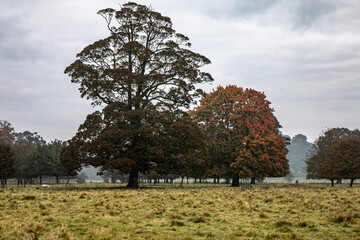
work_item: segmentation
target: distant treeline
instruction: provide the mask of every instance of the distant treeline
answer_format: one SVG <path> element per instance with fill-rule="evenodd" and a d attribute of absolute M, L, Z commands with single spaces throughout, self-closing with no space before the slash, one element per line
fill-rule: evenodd
<path fill-rule="evenodd" d="M 59 165 L 59 162 L 61 150 L 66 144 L 66 142 L 55 140 L 47 143 L 42 137 L 35 132 L 26 131 L 16 133 L 10 123 L 6 121 L 0 121 L 0 172 L 1 182 L 4 186 L 9 178 L 16 178 L 17 184 L 22 185 L 34 183 L 36 182 L 42 184 L 44 177 L 56 177 L 56 182 L 59 183 L 61 178 L 72 178 L 77 175 L 77 171 L 74 169 L 70 169 Z"/>
<path fill-rule="evenodd" d="M 27 131 L 16 133 L 8 121 L 0 121 L 0 170 L 1 184 L 5 185 L 10 177 L 17 180 L 17 184 L 22 185 L 36 183 L 41 184 L 44 178 L 55 177 L 57 184 L 62 179 L 66 181 L 76 178 L 76 182 L 83 183 L 90 175 L 90 180 L 98 179 L 102 179 L 106 182 L 110 182 L 114 183 L 119 181 L 125 183 L 129 182 L 129 175 L 118 170 L 105 170 L 101 168 L 85 168 L 78 174 L 77 169 L 66 166 L 60 164 L 60 158 L 62 149 L 68 144 L 59 140 L 55 140 L 47 143 L 42 137 L 35 132 L 31 132 Z M 357 129 L 352 131 L 346 128 L 334 128 L 325 130 L 313 144 L 309 143 L 305 135 L 297 134 L 289 141 L 287 158 L 289 159 L 290 171 L 289 175 L 293 177 L 306 177 L 309 179 L 329 179 L 333 184 L 335 180 L 339 182 L 342 179 L 350 179 L 351 186 L 355 180 L 360 177 L 360 133 Z M 171 183 L 178 178 L 183 182 L 186 178 L 192 178 L 196 182 L 202 182 L 204 179 L 213 178 L 213 183 L 219 183 L 222 178 L 227 184 L 232 182 L 232 175 L 220 174 L 214 174 L 213 169 L 210 165 L 211 161 L 191 161 L 196 164 L 188 167 L 188 174 L 184 175 L 158 172 L 154 170 L 150 170 L 144 174 L 140 174 L 138 178 L 141 183 L 158 183 L 161 178 L 163 182 Z M 284 139 L 291 139 L 285 136 Z M 258 178 L 259 181 L 264 178 Z"/>

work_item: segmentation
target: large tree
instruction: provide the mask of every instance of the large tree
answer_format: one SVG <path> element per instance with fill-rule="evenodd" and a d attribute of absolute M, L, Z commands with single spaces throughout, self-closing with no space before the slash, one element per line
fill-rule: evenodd
<path fill-rule="evenodd" d="M 358 129 L 352 130 L 345 128 L 331 128 L 333 129 L 328 129 L 322 132 L 322 133 L 315 141 L 311 149 L 310 149 L 308 157 L 306 159 L 306 163 L 307 179 L 320 179 L 322 178 L 331 180 L 332 185 L 334 185 L 334 180 L 339 179 L 334 176 L 329 178 L 329 175 L 323 175 L 321 171 L 321 165 L 323 161 L 327 158 L 330 147 L 334 144 L 341 139 L 345 139 L 351 137 L 360 137 L 360 132 Z"/>
<path fill-rule="evenodd" d="M 278 129 L 280 126 L 273 114 L 273 110 L 270 106 L 270 102 L 266 98 L 264 94 L 252 89 L 245 89 L 232 85 L 224 87 L 219 87 L 211 93 L 205 94 L 204 98 L 200 100 L 200 105 L 192 111 L 192 115 L 207 134 L 211 167 L 213 175 L 219 175 L 233 178 L 233 186 L 239 185 L 239 176 L 244 177 L 248 177 L 281 176 L 287 172 L 287 164 L 285 147 L 285 143 L 280 135 Z M 257 154 L 256 157 L 251 146 L 255 146 L 262 149 L 261 155 L 267 155 L 270 160 L 265 163 Z"/>
<path fill-rule="evenodd" d="M 350 137 L 348 138 L 340 139 L 329 148 L 327 155 L 324 161 L 320 163 L 320 167 L 319 169 L 321 176 L 330 179 L 350 179 L 350 187 L 352 186 L 354 181 L 360 177 L 360 137 Z"/>
<path fill-rule="evenodd" d="M 189 40 L 185 35 L 178 33 L 173 29 L 170 18 L 162 15 L 149 7 L 130 2 L 120 6 L 118 11 L 110 8 L 104 9 L 98 12 L 105 20 L 110 33 L 108 37 L 97 41 L 83 49 L 77 56 L 77 60 L 64 70 L 69 75 L 73 83 L 79 84 L 81 96 L 92 100 L 92 105 L 105 106 L 103 110 L 89 115 L 63 153 L 63 163 L 76 162 L 81 165 L 103 166 L 116 169 L 130 173 L 128 187 L 138 187 L 138 172 L 150 169 L 152 159 L 163 158 L 161 151 L 154 151 L 152 147 L 156 141 L 164 142 L 160 137 L 166 138 L 171 127 L 168 121 L 188 123 L 180 109 L 188 108 L 203 91 L 196 88 L 196 84 L 214 81 L 210 74 L 200 71 L 200 67 L 210 63 L 210 59 L 189 50 L 190 45 Z M 175 151 L 170 154 L 170 158 L 176 158 L 179 153 Z"/>
<path fill-rule="evenodd" d="M 12 177 L 14 177 L 13 176 L 15 172 L 15 166 L 14 168 L 15 163 L 15 159 L 13 151 L 10 145 L 6 144 L 0 143 L 0 177 L 1 185 L 5 186 L 7 178 Z"/>

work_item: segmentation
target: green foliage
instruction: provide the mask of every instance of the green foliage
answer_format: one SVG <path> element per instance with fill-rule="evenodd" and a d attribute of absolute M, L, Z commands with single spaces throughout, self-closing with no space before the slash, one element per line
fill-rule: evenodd
<path fill-rule="evenodd" d="M 26 142 L 35 145 L 40 144 L 44 144 L 47 142 L 36 132 L 25 131 L 23 132 L 15 133 L 15 138 L 17 143 L 22 143 Z"/>
<path fill-rule="evenodd" d="M 16 167 L 16 177 L 19 182 L 25 183 L 30 182 L 35 178 L 40 177 L 40 182 L 43 176 L 63 176 L 76 175 L 76 172 L 65 168 L 63 166 L 59 166 L 59 162 L 61 150 L 66 144 L 66 143 L 59 140 L 55 140 L 50 142 L 51 143 L 46 143 L 40 135 L 27 131 L 23 131 L 25 132 L 15 134 L 16 140 L 13 145 L 14 153 L 15 151 L 16 161 L 15 165 Z"/>
<path fill-rule="evenodd" d="M 25 179 L 33 178 L 37 177 L 36 169 L 35 167 L 36 165 L 33 166 L 32 158 L 31 157 L 36 151 L 36 146 L 30 143 L 26 142 L 22 142 L 20 143 L 15 143 L 13 146 L 16 158 L 16 176 L 18 180 L 23 179 L 25 182 Z"/>

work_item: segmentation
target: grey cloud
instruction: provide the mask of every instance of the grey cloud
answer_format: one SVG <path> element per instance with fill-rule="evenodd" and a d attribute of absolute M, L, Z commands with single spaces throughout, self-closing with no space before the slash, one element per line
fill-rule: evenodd
<path fill-rule="evenodd" d="M 34 57 L 39 55 L 39 53 L 29 38 L 28 34 L 29 32 L 22 27 L 23 25 L 20 20 L 19 20 L 14 17 L 0 17 L 0 58 L 15 61 L 20 61 Z"/>
<path fill-rule="evenodd" d="M 299 4 L 296 10 L 295 21 L 295 27 L 298 28 L 309 27 L 317 21 L 326 16 L 328 16 L 335 12 L 337 8 L 335 1 L 331 0 L 312 0 L 310 1 L 299 1 Z"/>
<path fill-rule="evenodd" d="M 292 135 L 303 132 L 312 140 L 326 127 L 344 127 L 355 128 L 360 115 L 360 74 L 358 70 L 360 63 L 360 33 L 358 29 L 360 4 L 346 0 L 306 0 L 302 1 L 282 0 L 225 0 L 181 0 L 176 1 L 160 0 L 153 0 L 151 4 L 155 10 L 172 18 L 176 30 L 189 36 L 193 45 L 192 50 L 203 54 L 211 59 L 213 63 L 205 68 L 215 77 L 215 83 L 202 86 L 207 92 L 219 85 L 234 84 L 244 87 L 251 87 L 265 92 L 276 111 L 275 113 L 284 127 L 283 132 Z M 0 119 L 5 119 L 12 123 L 17 131 L 29 130 L 38 132 L 48 140 L 59 138 L 65 140 L 74 135 L 79 124 L 83 122 L 87 113 L 94 111 L 86 100 L 80 98 L 77 88 L 63 73 L 64 68 L 74 60 L 77 52 L 87 45 L 107 35 L 107 31 L 103 19 L 96 15 L 97 10 L 108 7 L 118 8 L 118 0 L 98 1 L 81 1 L 59 0 L 24 1 L 2 0 L 4 4 L 0 10 Z M 142 4 L 149 5 L 149 0 L 139 0 Z"/>
<path fill-rule="evenodd" d="M 221 1 L 219 4 L 219 1 L 210 1 L 208 5 L 207 11 L 209 15 L 213 16 L 217 16 L 229 18 L 240 18 L 262 13 L 277 3 L 277 0 L 272 1 L 266 0 L 257 0 L 259 1 L 247 0 L 238 1 L 232 0 L 234 1 Z"/>
<path fill-rule="evenodd" d="M 334 12 L 338 9 L 338 1 L 334 0 L 300 0 L 296 1 L 282 0 L 239 0 L 217 1 L 215 0 L 203 2 L 202 7 L 196 9 L 213 18 L 223 18 L 230 19 L 234 21 L 249 17 L 256 17 L 266 24 L 277 23 L 275 24 L 291 23 L 290 25 L 296 29 L 306 29 L 326 17 L 332 17 Z M 275 7 L 275 11 L 268 16 L 266 14 Z"/>

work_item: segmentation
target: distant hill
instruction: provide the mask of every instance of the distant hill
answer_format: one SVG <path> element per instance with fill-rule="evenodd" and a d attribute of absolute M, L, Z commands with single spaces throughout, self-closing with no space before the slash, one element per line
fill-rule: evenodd
<path fill-rule="evenodd" d="M 292 138 L 290 142 L 291 144 L 287 146 L 289 152 L 287 155 L 288 160 L 289 158 L 289 162 L 290 168 L 295 176 L 296 177 L 306 177 L 306 173 L 305 168 L 306 166 L 305 161 L 307 154 L 310 149 L 312 145 L 311 143 L 307 141 L 307 137 L 306 136 L 301 134 L 297 134 Z"/>

